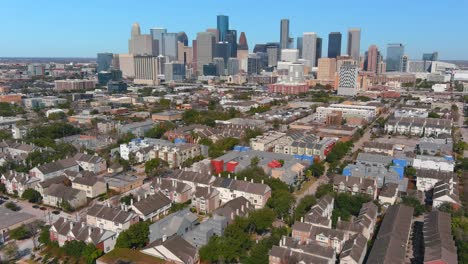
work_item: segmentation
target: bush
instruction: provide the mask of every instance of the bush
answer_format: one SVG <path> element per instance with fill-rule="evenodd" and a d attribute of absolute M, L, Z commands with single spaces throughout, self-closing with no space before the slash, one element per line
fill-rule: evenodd
<path fill-rule="evenodd" d="M 37 191 L 33 189 L 29 188 L 24 191 L 22 195 L 22 198 L 27 200 L 31 203 L 40 203 L 42 199 L 42 198 L 41 194 Z"/>
<path fill-rule="evenodd" d="M 11 210 L 14 211 L 19 211 L 21 208 L 14 203 L 13 202 L 9 202 L 5 204 L 5 206 L 6 208 Z"/>
<path fill-rule="evenodd" d="M 145 246 L 148 242 L 149 228 L 150 223 L 146 221 L 144 222 L 140 222 L 133 225 L 127 230 L 121 232 L 117 239 L 115 247 L 118 248 L 141 248 Z"/>
<path fill-rule="evenodd" d="M 26 239 L 30 237 L 31 237 L 31 233 L 25 225 L 21 225 L 20 227 L 10 230 L 9 234 L 11 239 L 20 240 Z"/>

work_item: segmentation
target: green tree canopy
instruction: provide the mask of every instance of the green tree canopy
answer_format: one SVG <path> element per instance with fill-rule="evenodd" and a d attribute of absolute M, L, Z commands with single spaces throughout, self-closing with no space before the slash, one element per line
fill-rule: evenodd
<path fill-rule="evenodd" d="M 39 203 L 42 199 L 42 197 L 40 193 L 34 189 L 30 188 L 29 188 L 25 190 L 22 195 L 22 198 L 27 200 L 31 203 Z"/>
<path fill-rule="evenodd" d="M 117 239 L 115 247 L 120 248 L 142 248 L 148 243 L 149 239 L 148 237 L 149 233 L 149 228 L 150 222 L 144 221 L 146 222 L 140 222 L 133 225 L 127 230 L 121 232 Z"/>

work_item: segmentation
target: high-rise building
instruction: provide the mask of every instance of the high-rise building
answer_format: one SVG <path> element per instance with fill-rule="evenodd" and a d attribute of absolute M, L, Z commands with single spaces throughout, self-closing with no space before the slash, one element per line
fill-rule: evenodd
<path fill-rule="evenodd" d="M 165 73 L 165 69 L 164 65 L 169 61 L 167 57 L 162 55 L 158 55 L 156 59 L 157 63 L 157 74 L 160 75 L 164 75 Z"/>
<path fill-rule="evenodd" d="M 322 38 L 318 37 L 317 36 L 316 45 L 316 53 L 314 65 L 315 68 L 318 64 L 318 58 L 319 60 L 322 56 Z"/>
<path fill-rule="evenodd" d="M 253 53 L 263 52 L 266 52 L 266 44 L 257 44 L 254 46 Z"/>
<path fill-rule="evenodd" d="M 105 71 L 109 71 L 112 65 L 114 55 L 111 53 L 98 53 L 97 56 L 97 64 L 98 64 L 97 68 L 97 72 Z"/>
<path fill-rule="evenodd" d="M 245 32 L 241 32 L 239 40 L 238 49 L 239 50 L 248 50 L 248 43 L 246 37 Z"/>
<path fill-rule="evenodd" d="M 336 58 L 336 57 L 341 55 L 341 50 L 342 34 L 339 32 L 332 32 L 329 34 L 328 45 L 328 58 Z"/>
<path fill-rule="evenodd" d="M 358 72 L 359 68 L 355 60 L 343 60 L 339 69 L 338 90 L 337 95 L 353 96 L 357 94 Z"/>
<path fill-rule="evenodd" d="M 320 80 L 334 80 L 336 71 L 336 59 L 334 58 L 321 58 L 319 59 L 318 60 L 318 64 L 317 79 Z"/>
<path fill-rule="evenodd" d="M 280 25 L 280 48 L 283 49 L 288 49 L 289 47 L 290 40 L 289 33 L 289 19 L 282 19 Z"/>
<path fill-rule="evenodd" d="M 230 57 L 231 51 L 230 49 L 231 47 L 229 43 L 224 41 L 225 42 L 219 42 L 215 44 L 214 57 L 224 58 L 225 64 L 226 64 L 229 57 Z"/>
<path fill-rule="evenodd" d="M 29 64 L 28 67 L 28 75 L 31 76 L 43 76 L 45 73 L 45 67 L 44 65 L 35 63 L 36 64 Z"/>
<path fill-rule="evenodd" d="M 215 76 L 217 75 L 217 71 L 216 66 L 214 63 L 203 64 L 203 72 L 202 72 L 204 76 Z"/>
<path fill-rule="evenodd" d="M 249 54 L 247 62 L 247 73 L 250 74 L 259 74 L 261 69 L 261 57 L 256 54 Z"/>
<path fill-rule="evenodd" d="M 247 67 L 248 49 L 248 45 L 246 37 L 245 32 L 241 32 L 237 48 L 237 58 L 239 61 L 239 69 L 245 72 L 247 72 Z"/>
<path fill-rule="evenodd" d="M 224 58 L 220 57 L 216 57 L 214 58 L 213 59 L 213 63 L 216 67 L 216 75 L 219 76 L 224 76 L 225 74 L 225 62 Z"/>
<path fill-rule="evenodd" d="M 235 75 L 239 73 L 239 60 L 236 58 L 229 58 L 227 64 L 227 75 L 232 76 L 230 75 Z"/>
<path fill-rule="evenodd" d="M 184 64 L 185 65 L 191 65 L 193 61 L 193 48 L 185 45 L 182 42 L 178 41 L 178 62 L 180 62 Z"/>
<path fill-rule="evenodd" d="M 355 61 L 359 62 L 360 56 L 360 47 L 361 29 L 359 28 L 349 28 L 348 33 L 347 53 L 347 54 L 352 57 Z"/>
<path fill-rule="evenodd" d="M 119 54 L 118 57 L 119 64 L 119 68 L 122 72 L 122 76 L 125 78 L 134 78 L 135 76 L 135 71 L 134 56 L 131 54 Z"/>
<path fill-rule="evenodd" d="M 153 56 L 158 54 L 158 41 L 152 39 L 154 38 L 150 35 L 141 34 L 140 27 L 138 23 L 134 23 L 132 27 L 132 32 L 131 37 L 129 40 L 129 53 L 135 55 L 149 55 Z"/>
<path fill-rule="evenodd" d="M 152 28 L 151 27 L 150 32 L 151 35 L 154 41 L 155 39 L 158 43 L 158 53 L 154 55 L 162 55 L 163 53 L 163 44 L 162 46 L 163 38 L 163 34 L 166 33 L 167 33 L 167 29 L 163 28 Z"/>
<path fill-rule="evenodd" d="M 297 37 L 296 47 L 299 51 L 299 57 L 302 58 L 303 54 L 302 56 L 303 48 L 303 37 Z"/>
<path fill-rule="evenodd" d="M 175 62 L 164 63 L 165 71 L 165 80 L 166 82 L 173 81 L 183 81 L 185 78 L 186 73 L 185 66 L 184 64 Z"/>
<path fill-rule="evenodd" d="M 408 55 L 403 55 L 402 57 L 402 61 L 401 70 L 402 72 L 406 72 L 408 71 L 408 67 L 409 57 Z"/>
<path fill-rule="evenodd" d="M 314 67 L 316 66 L 315 61 L 316 63 L 317 47 L 317 34 L 313 32 L 307 32 L 303 34 L 303 54 L 302 58 L 305 60 L 306 66 L 310 67 Z"/>
<path fill-rule="evenodd" d="M 169 58 L 169 61 L 174 61 L 178 59 L 178 53 L 177 55 L 178 50 L 177 45 L 177 40 L 178 34 L 176 33 L 163 33 L 162 36 L 162 55 L 163 55 Z"/>
<path fill-rule="evenodd" d="M 185 32 L 182 31 L 182 32 L 177 33 L 177 41 L 183 43 L 184 46 L 188 46 L 188 38 Z"/>
<path fill-rule="evenodd" d="M 268 56 L 268 67 L 273 67 L 277 66 L 278 61 L 280 57 L 280 48 L 278 43 L 267 43 L 266 46 L 266 52 Z"/>
<path fill-rule="evenodd" d="M 376 45 L 371 45 L 368 50 L 367 52 L 367 56 L 365 62 L 364 67 L 366 70 L 367 71 L 377 73 L 378 61 L 379 53 L 378 49 Z"/>
<path fill-rule="evenodd" d="M 215 28 L 210 28 L 212 29 L 207 29 L 206 32 L 209 32 L 213 34 L 215 38 L 215 43 L 218 43 L 220 41 L 219 38 L 219 30 Z"/>
<path fill-rule="evenodd" d="M 382 74 L 386 73 L 386 64 L 384 60 L 381 60 L 378 64 L 377 74 L 379 75 Z"/>
<path fill-rule="evenodd" d="M 281 50 L 281 61 L 288 62 L 297 62 L 299 58 L 299 51 L 296 49 L 285 49 Z M 305 52 L 305 49 L 304 50 Z"/>
<path fill-rule="evenodd" d="M 304 81 L 304 64 L 300 63 L 291 63 L 291 65 L 289 65 L 288 74 L 286 82 L 290 84 L 299 83 L 303 83 Z"/>
<path fill-rule="evenodd" d="M 226 34 L 225 40 L 228 44 L 229 42 L 230 55 L 228 56 L 232 57 L 236 57 L 237 55 L 237 51 L 238 47 L 237 42 L 237 31 L 235 30 L 228 30 Z"/>
<path fill-rule="evenodd" d="M 431 53 L 424 53 L 422 57 L 422 60 L 425 61 L 437 61 L 438 59 L 438 52 L 435 52 Z"/>
<path fill-rule="evenodd" d="M 404 53 L 404 45 L 400 43 L 390 43 L 392 44 L 388 44 L 387 48 L 386 65 L 386 71 L 389 72 L 401 72 L 402 70 L 402 60 Z"/>
<path fill-rule="evenodd" d="M 134 83 L 137 84 L 156 85 L 159 83 L 158 76 L 158 64 L 157 57 L 148 55 L 144 56 L 140 55 L 134 56 L 135 64 L 135 76 Z"/>
<path fill-rule="evenodd" d="M 219 41 L 227 41 L 226 39 L 226 35 L 229 29 L 229 17 L 224 15 L 218 15 L 217 18 L 217 29 L 219 33 Z"/>
<path fill-rule="evenodd" d="M 215 37 L 213 33 L 209 32 L 199 32 L 197 35 L 197 44 L 196 42 L 197 48 L 196 52 L 197 60 L 197 71 L 200 73 L 204 72 L 203 71 L 203 65 L 206 64 L 211 63 L 213 59 L 214 52 L 215 46 Z"/>

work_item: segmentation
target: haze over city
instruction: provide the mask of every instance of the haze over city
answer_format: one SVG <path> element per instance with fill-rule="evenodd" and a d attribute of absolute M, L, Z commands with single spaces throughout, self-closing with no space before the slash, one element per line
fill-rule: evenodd
<path fill-rule="evenodd" d="M 130 4 L 126 1 L 82 1 L 62 1 L 54 0 L 43 2 L 27 0 L 23 1 L 7 1 L 1 5 L 3 14 L 0 18 L 2 26 L 2 40 L 0 44 L 0 57 L 93 57 L 96 53 L 105 51 L 117 53 L 126 52 L 126 41 L 129 36 L 129 25 L 139 21 L 143 32 L 148 32 L 151 27 L 164 27 L 173 32 L 185 31 L 191 41 L 195 38 L 197 32 L 216 26 L 215 16 L 221 14 L 230 15 L 230 26 L 246 33 L 252 48 L 254 43 L 279 42 L 279 19 L 288 17 L 291 22 L 291 35 L 295 38 L 306 32 L 315 32 L 322 36 L 334 31 L 344 32 L 350 27 L 360 27 L 362 31 L 361 52 L 372 43 L 382 47 L 389 43 L 404 43 L 409 57 L 420 57 L 424 51 L 438 50 L 442 60 L 468 59 L 468 34 L 461 34 L 466 31 L 465 11 L 468 7 L 468 1 L 449 0 L 441 4 L 436 1 L 407 1 L 397 0 L 390 3 L 375 1 L 314 1 L 296 0 L 285 2 L 248 1 L 243 0 L 227 3 L 213 0 L 195 1 L 157 1 L 135 0 Z"/>

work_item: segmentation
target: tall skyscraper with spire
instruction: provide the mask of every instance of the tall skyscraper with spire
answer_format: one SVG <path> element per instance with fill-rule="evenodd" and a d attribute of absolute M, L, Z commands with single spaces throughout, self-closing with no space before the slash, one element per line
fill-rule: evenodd
<path fill-rule="evenodd" d="M 283 49 L 288 49 L 290 41 L 289 30 L 289 19 L 282 19 L 280 25 L 280 48 Z"/>
<path fill-rule="evenodd" d="M 245 32 L 241 32 L 240 35 L 239 41 L 237 47 L 237 57 L 239 65 L 239 69 L 244 71 L 245 73 L 248 69 L 248 45 L 246 37 Z"/>
<path fill-rule="evenodd" d="M 351 56 L 355 61 L 359 62 L 360 56 L 360 49 L 361 29 L 359 28 L 351 28 L 348 30 L 347 55 Z"/>
<path fill-rule="evenodd" d="M 217 29 L 219 33 L 219 41 L 226 41 L 226 35 L 229 29 L 229 17 L 225 15 L 218 15 L 217 18 Z"/>

